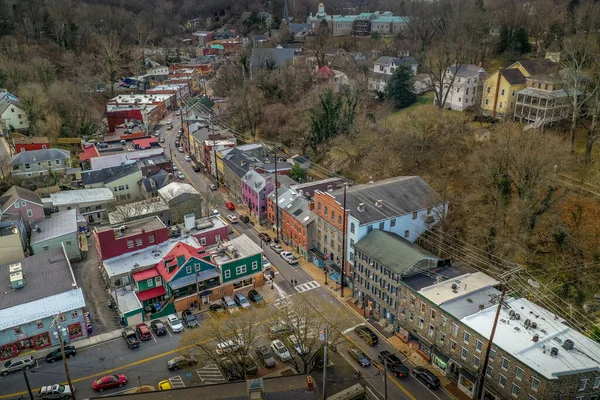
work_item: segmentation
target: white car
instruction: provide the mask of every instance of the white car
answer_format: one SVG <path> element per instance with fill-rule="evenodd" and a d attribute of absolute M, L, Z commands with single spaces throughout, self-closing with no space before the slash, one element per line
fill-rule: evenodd
<path fill-rule="evenodd" d="M 177 171 L 178 169 L 177 165 L 173 164 L 173 171 Z"/>
<path fill-rule="evenodd" d="M 300 343 L 299 342 L 295 335 L 289 335 L 288 339 L 290 343 L 294 348 L 297 353 L 301 356 L 309 353 L 309 351 L 305 346 Z"/>
<path fill-rule="evenodd" d="M 181 115 L 181 110 L 177 110 L 175 113 L 176 117 L 177 116 Z"/>
<path fill-rule="evenodd" d="M 288 264 L 293 265 L 298 264 L 298 260 L 291 252 L 283 251 L 285 252 L 281 252 L 280 255 Z"/>
<path fill-rule="evenodd" d="M 264 256 L 262 258 L 263 266 L 263 270 L 269 270 L 271 268 L 271 264 L 269 260 Z"/>
<path fill-rule="evenodd" d="M 287 361 L 291 359 L 292 358 L 290 352 L 281 340 L 275 339 L 277 340 L 273 340 L 271 344 L 271 348 L 275 355 L 278 357 L 283 361 Z"/>
<path fill-rule="evenodd" d="M 167 324 L 174 333 L 178 333 L 183 331 L 184 329 L 183 325 L 179 319 L 175 314 L 170 314 L 172 315 L 167 316 L 166 320 Z"/>
<path fill-rule="evenodd" d="M 227 218 L 232 224 L 234 224 L 238 222 L 238 217 L 234 215 L 227 215 L 226 219 Z"/>
<path fill-rule="evenodd" d="M 177 151 L 180 153 L 183 153 L 184 151 L 183 147 L 177 147 Z"/>
<path fill-rule="evenodd" d="M 239 345 L 230 339 L 229 341 L 218 343 L 216 347 L 216 351 L 217 355 L 223 355 L 224 353 L 233 352 L 237 352 L 239 349 Z"/>
<path fill-rule="evenodd" d="M 279 254 L 283 252 L 283 248 L 277 243 L 273 242 L 269 245 L 273 250 L 274 251 Z"/>
<path fill-rule="evenodd" d="M 184 158 L 185 161 L 190 162 L 191 162 L 191 157 L 188 155 L 187 154 Z"/>
<path fill-rule="evenodd" d="M 185 176 L 183 172 L 181 171 L 177 171 L 177 175 L 178 179 L 182 180 L 185 179 Z"/>
<path fill-rule="evenodd" d="M 213 209 L 212 215 L 216 217 L 220 217 L 221 216 L 220 212 L 216 209 L 214 211 Z"/>

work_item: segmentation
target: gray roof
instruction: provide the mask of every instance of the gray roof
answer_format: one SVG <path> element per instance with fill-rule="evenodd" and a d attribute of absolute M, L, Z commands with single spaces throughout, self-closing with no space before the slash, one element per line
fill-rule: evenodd
<path fill-rule="evenodd" d="M 37 233 L 37 229 L 33 229 L 31 233 L 31 243 L 32 245 L 37 243 L 61 237 L 69 234 L 76 233 L 78 229 L 77 222 L 76 210 L 73 209 L 52 214 L 50 218 L 36 222 L 37 227 L 41 230 Z"/>
<path fill-rule="evenodd" d="M 167 158 L 165 154 L 157 154 L 159 155 L 155 155 L 148 157 L 143 158 L 136 161 L 137 165 L 141 168 L 148 166 L 152 166 L 172 161 L 168 158 Z"/>
<path fill-rule="evenodd" d="M 311 28 L 311 24 L 309 23 L 292 23 L 288 24 L 288 26 L 289 30 L 294 34 L 295 34 L 299 32 L 304 29 L 310 30 Z"/>
<path fill-rule="evenodd" d="M 399 216 L 409 214 L 413 212 L 440 206 L 443 202 L 438 193 L 418 176 L 401 176 L 366 184 L 357 185 L 348 189 L 346 205 L 352 216 L 359 220 L 362 225 L 389 218 L 393 216 Z M 341 205 L 343 201 L 343 189 L 334 190 L 334 195 Z M 358 211 L 358 205 L 364 202 L 364 211 Z M 375 201 L 382 200 L 381 207 L 376 206 Z"/>
<path fill-rule="evenodd" d="M 262 68 L 266 67 L 268 61 L 274 61 L 274 67 L 278 69 L 285 67 L 289 63 L 293 63 L 294 57 L 294 49 L 263 48 L 253 48 L 250 62 L 251 67 L 256 68 Z"/>
<path fill-rule="evenodd" d="M 98 183 L 102 183 L 106 184 L 122 178 L 140 171 L 139 167 L 135 161 L 130 163 L 124 164 L 117 166 L 100 169 L 85 171 L 81 173 L 82 183 L 84 185 L 88 185 Z"/>
<path fill-rule="evenodd" d="M 152 192 L 160 189 L 166 185 L 169 181 L 170 177 L 169 173 L 163 169 L 161 169 L 153 175 L 146 177 L 142 179 L 142 183 L 144 186 L 147 192 Z M 153 185 L 154 182 L 154 187 Z"/>
<path fill-rule="evenodd" d="M 238 176 L 241 178 L 248 172 L 251 164 L 257 165 L 261 163 L 259 160 L 253 157 L 250 157 L 244 154 L 244 152 L 236 148 L 233 148 L 227 153 L 223 159 L 225 165 Z"/>
<path fill-rule="evenodd" d="M 306 226 L 307 225 L 314 220 L 315 216 L 313 211 L 309 210 L 309 204 L 308 200 L 298 195 L 295 199 L 284 208 L 284 211 L 295 219 L 302 224 Z"/>
<path fill-rule="evenodd" d="M 402 65 L 408 66 L 417 65 L 419 64 L 417 60 L 413 57 L 402 57 L 404 58 L 385 56 L 383 56 L 378 58 L 375 62 L 375 64 L 382 64 L 387 65 L 391 62 L 392 62 L 397 65 L 401 66 Z"/>
<path fill-rule="evenodd" d="M 26 284 L 22 289 L 14 290 L 6 290 L 11 287 L 9 272 L 9 265 L 15 263 L 0 265 L 0 285 L 3 289 L 3 293 L 0 297 L 0 310 L 45 298 L 54 295 L 72 290 L 72 285 L 74 280 L 69 263 L 62 250 L 63 249 L 52 249 L 31 257 L 27 257 L 20 262 L 22 267 L 22 273 L 26 276 L 25 280 Z"/>
<path fill-rule="evenodd" d="M 16 155 L 12 157 L 11 164 L 16 165 L 29 164 L 37 162 L 70 159 L 70 151 L 60 149 L 52 148 L 49 149 L 36 150 L 20 152 Z"/>
<path fill-rule="evenodd" d="M 255 192 L 259 192 L 264 189 L 267 183 L 267 179 L 255 170 L 251 170 L 246 173 L 242 179 L 243 183 L 245 183 L 251 190 Z"/>
<path fill-rule="evenodd" d="M 526 79 L 519 69 L 505 69 L 500 71 L 501 75 L 512 85 L 518 84 L 522 84 L 526 83 Z"/>
<path fill-rule="evenodd" d="M 354 245 L 355 249 L 366 255 L 396 274 L 407 276 L 417 272 L 417 267 L 426 266 L 435 267 L 441 259 L 421 248 L 417 245 L 391 232 L 374 229 Z"/>
<path fill-rule="evenodd" d="M 186 183 L 178 182 L 172 182 L 158 190 L 160 196 L 167 202 L 168 202 L 184 194 L 196 195 L 200 196 L 200 193 L 191 185 Z"/>
<path fill-rule="evenodd" d="M 13 186 L 3 194 L 0 198 L 0 209 L 4 212 L 16 201 L 19 199 L 25 200 L 34 203 L 38 204 L 41 206 L 43 205 L 40 196 L 36 193 L 30 190 L 16 186 Z"/>
<path fill-rule="evenodd" d="M 449 68 L 451 72 L 458 76 L 471 76 L 480 73 L 485 73 L 485 70 L 481 67 L 477 65 L 473 64 L 462 64 L 457 69 L 456 65 L 453 65 Z"/>

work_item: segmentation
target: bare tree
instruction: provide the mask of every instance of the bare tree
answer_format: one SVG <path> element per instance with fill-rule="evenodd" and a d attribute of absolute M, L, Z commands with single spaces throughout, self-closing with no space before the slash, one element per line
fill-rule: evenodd
<path fill-rule="evenodd" d="M 326 65 L 326 55 L 328 48 L 329 39 L 331 36 L 329 24 L 324 19 L 320 24 L 315 35 L 307 37 L 307 46 L 313 53 L 316 58 L 319 67 Z"/>
<path fill-rule="evenodd" d="M 586 129 L 585 163 L 588 164 L 592 162 L 592 153 L 594 145 L 600 137 L 600 133 L 598 129 L 598 125 L 600 117 L 600 77 L 596 75 L 594 82 L 593 96 L 587 100 L 587 109 L 588 123 Z M 597 75 L 600 72 L 596 72 Z"/>
<path fill-rule="evenodd" d="M 114 84 L 118 75 L 122 71 L 123 65 L 123 59 L 125 51 L 122 47 L 122 43 L 117 33 L 111 31 L 108 33 L 95 36 L 95 59 L 102 71 L 102 78 L 110 87 L 110 92 L 111 98 L 114 94 Z"/>
<path fill-rule="evenodd" d="M 46 113 L 48 100 L 42 85 L 35 83 L 26 83 L 20 86 L 18 91 L 20 103 L 26 113 L 30 128 L 31 131 L 35 132 L 38 122 L 43 118 Z"/>

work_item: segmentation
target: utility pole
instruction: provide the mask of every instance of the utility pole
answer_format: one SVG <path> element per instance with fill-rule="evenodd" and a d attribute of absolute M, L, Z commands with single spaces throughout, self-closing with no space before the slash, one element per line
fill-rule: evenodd
<path fill-rule="evenodd" d="M 323 331 L 323 340 L 324 348 L 323 369 L 323 385 L 322 396 L 323 400 L 327 399 L 326 398 L 326 385 L 327 379 L 326 379 L 327 357 L 327 352 L 328 332 L 328 328 L 327 324 L 326 324 Z"/>
<path fill-rule="evenodd" d="M 196 286 L 198 302 L 198 310 L 200 310 L 201 300 L 201 298 L 199 288 L 198 272 L 196 272 L 195 275 Z"/>
<path fill-rule="evenodd" d="M 277 152 L 276 147 L 274 151 L 275 175 L 275 201 L 276 223 L 276 237 L 278 241 L 280 236 L 280 232 L 279 225 L 280 225 L 279 218 L 278 196 L 278 181 L 277 160 Z"/>
<path fill-rule="evenodd" d="M 25 380 L 29 395 L 30 399 L 30 400 L 34 400 L 34 397 L 31 388 L 28 378 L 27 373 L 25 368 L 22 369 L 22 370 Z"/>
<path fill-rule="evenodd" d="M 75 393 L 74 386 L 72 385 L 70 373 L 68 367 L 67 358 L 65 352 L 64 344 L 62 336 L 63 330 L 64 328 L 55 323 L 61 314 L 57 314 L 53 321 L 51 326 L 54 325 L 56 329 L 55 333 L 59 341 L 61 350 L 65 373 L 69 387 L 71 391 L 71 399 L 75 400 Z"/>
<path fill-rule="evenodd" d="M 388 396 L 387 383 L 387 360 L 385 357 L 383 362 L 384 370 L 384 400 L 387 400 Z"/>
<path fill-rule="evenodd" d="M 346 205 L 347 185 L 348 184 L 344 183 L 343 190 L 343 205 L 342 216 L 343 220 L 342 235 L 342 255 L 341 278 L 341 292 L 340 292 L 342 299 L 344 296 L 344 285 L 345 279 L 344 275 L 346 260 Z"/>
<path fill-rule="evenodd" d="M 216 140 L 214 130 L 214 126 L 212 123 L 212 113 L 213 112 L 209 113 L 209 129 L 212 129 L 213 145 L 213 149 L 212 147 L 213 152 L 215 168 L 215 171 L 214 171 L 216 179 L 216 183 L 217 189 L 219 188 L 219 184 L 218 171 L 217 165 L 216 146 Z"/>
<path fill-rule="evenodd" d="M 174 167 L 174 163 L 172 147 L 172 142 L 170 145 L 169 143 L 170 157 L 172 165 L 172 169 L 171 173 L 173 173 Z"/>

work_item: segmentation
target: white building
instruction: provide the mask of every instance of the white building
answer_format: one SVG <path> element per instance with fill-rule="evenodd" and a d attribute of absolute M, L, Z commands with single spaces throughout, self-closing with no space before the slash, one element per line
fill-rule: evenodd
<path fill-rule="evenodd" d="M 382 56 L 377 59 L 374 63 L 370 78 L 369 79 L 369 85 L 372 90 L 384 91 L 389 81 L 395 72 L 399 67 L 405 67 L 410 68 L 413 76 L 417 75 L 418 63 L 413 57 L 406 57 L 400 58 L 396 57 Z"/>
<path fill-rule="evenodd" d="M 16 130 L 25 130 L 29 128 L 29 124 L 26 112 L 19 106 L 18 99 L 10 93 L 4 90 L 0 90 L 0 132 L 7 132 L 13 129 Z"/>
<path fill-rule="evenodd" d="M 481 96 L 483 89 L 483 83 L 487 72 L 481 67 L 471 64 L 461 65 L 458 68 L 454 65 L 447 69 L 444 80 L 444 88 L 442 95 L 446 97 L 444 104 L 444 108 L 460 111 L 464 111 L 467 108 L 481 103 Z M 438 99 L 439 91 L 439 84 L 436 84 L 437 87 L 435 93 L 434 104 L 437 104 L 445 99 Z"/>
<path fill-rule="evenodd" d="M 108 218 L 107 205 L 115 201 L 114 193 L 109 188 L 93 188 L 91 189 L 86 189 L 63 191 L 56 193 L 52 193 L 50 199 L 44 198 L 43 201 L 45 206 L 49 206 L 56 211 L 64 211 L 74 209 L 91 223 Z"/>

